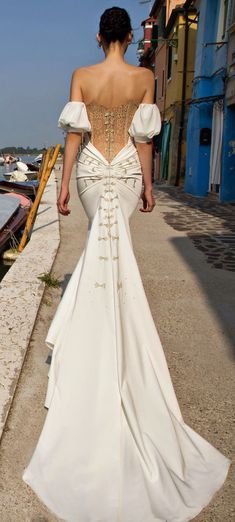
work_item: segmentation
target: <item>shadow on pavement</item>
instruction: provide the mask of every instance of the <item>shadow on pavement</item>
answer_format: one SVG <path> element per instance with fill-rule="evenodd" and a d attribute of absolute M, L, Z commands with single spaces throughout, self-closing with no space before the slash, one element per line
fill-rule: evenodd
<path fill-rule="evenodd" d="M 235 357 L 235 322 L 234 318 L 235 302 L 235 278 L 233 273 L 225 270 L 220 270 L 204 265 L 202 260 L 200 263 L 200 261 L 191 248 L 188 248 L 188 238 L 182 237 L 176 237 L 170 240 L 178 252 L 191 268 L 191 270 L 195 275 L 201 286 L 210 306 L 215 312 L 219 322 L 229 342 L 231 349 L 231 357 Z"/>

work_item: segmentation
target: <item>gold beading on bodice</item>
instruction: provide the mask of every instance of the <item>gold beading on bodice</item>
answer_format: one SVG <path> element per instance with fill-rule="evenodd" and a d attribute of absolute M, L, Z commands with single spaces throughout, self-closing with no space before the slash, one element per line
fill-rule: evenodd
<path fill-rule="evenodd" d="M 89 120 L 91 124 L 91 132 L 90 141 L 102 154 L 106 158 L 109 163 L 127 143 L 129 137 L 128 130 L 131 124 L 134 114 L 140 104 L 131 101 L 131 102 L 118 106 L 110 108 L 95 103 L 91 103 L 86 106 Z"/>

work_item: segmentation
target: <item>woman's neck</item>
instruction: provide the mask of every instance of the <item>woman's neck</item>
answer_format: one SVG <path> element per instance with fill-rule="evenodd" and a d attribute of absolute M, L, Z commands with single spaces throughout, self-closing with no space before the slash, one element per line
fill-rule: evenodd
<path fill-rule="evenodd" d="M 121 62 L 125 62 L 124 55 L 126 51 L 126 45 L 119 42 L 111 42 L 109 46 L 105 48 L 104 49 L 105 57 L 105 61 L 108 62 L 116 62 L 114 63 Z"/>

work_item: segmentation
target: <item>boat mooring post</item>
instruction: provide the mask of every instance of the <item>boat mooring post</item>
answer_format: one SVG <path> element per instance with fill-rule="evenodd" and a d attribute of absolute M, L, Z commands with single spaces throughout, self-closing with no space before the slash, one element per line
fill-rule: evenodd
<path fill-rule="evenodd" d="M 26 244 L 26 242 L 32 226 L 36 217 L 37 210 L 41 200 L 45 187 L 56 162 L 61 146 L 60 144 L 57 144 L 55 148 L 49 147 L 46 153 L 43 168 L 41 175 L 40 181 L 35 200 L 34 201 L 29 213 L 21 240 L 18 249 L 18 253 L 22 252 Z"/>

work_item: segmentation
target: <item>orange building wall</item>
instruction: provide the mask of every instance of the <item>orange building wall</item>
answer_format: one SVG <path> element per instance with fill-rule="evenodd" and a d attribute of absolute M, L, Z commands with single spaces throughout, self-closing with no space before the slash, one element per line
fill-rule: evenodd
<path fill-rule="evenodd" d="M 157 93 L 156 102 L 158 106 L 161 113 L 162 119 L 164 115 L 165 93 L 165 86 L 167 71 L 167 48 L 166 43 L 159 41 L 159 44 L 155 52 L 155 77 L 157 80 Z M 164 1 L 159 1 L 156 10 L 151 14 L 156 19 L 161 9 L 165 4 L 166 8 L 166 25 L 168 21 L 172 11 L 178 4 L 179 6 L 179 0 L 166 0 Z"/>

